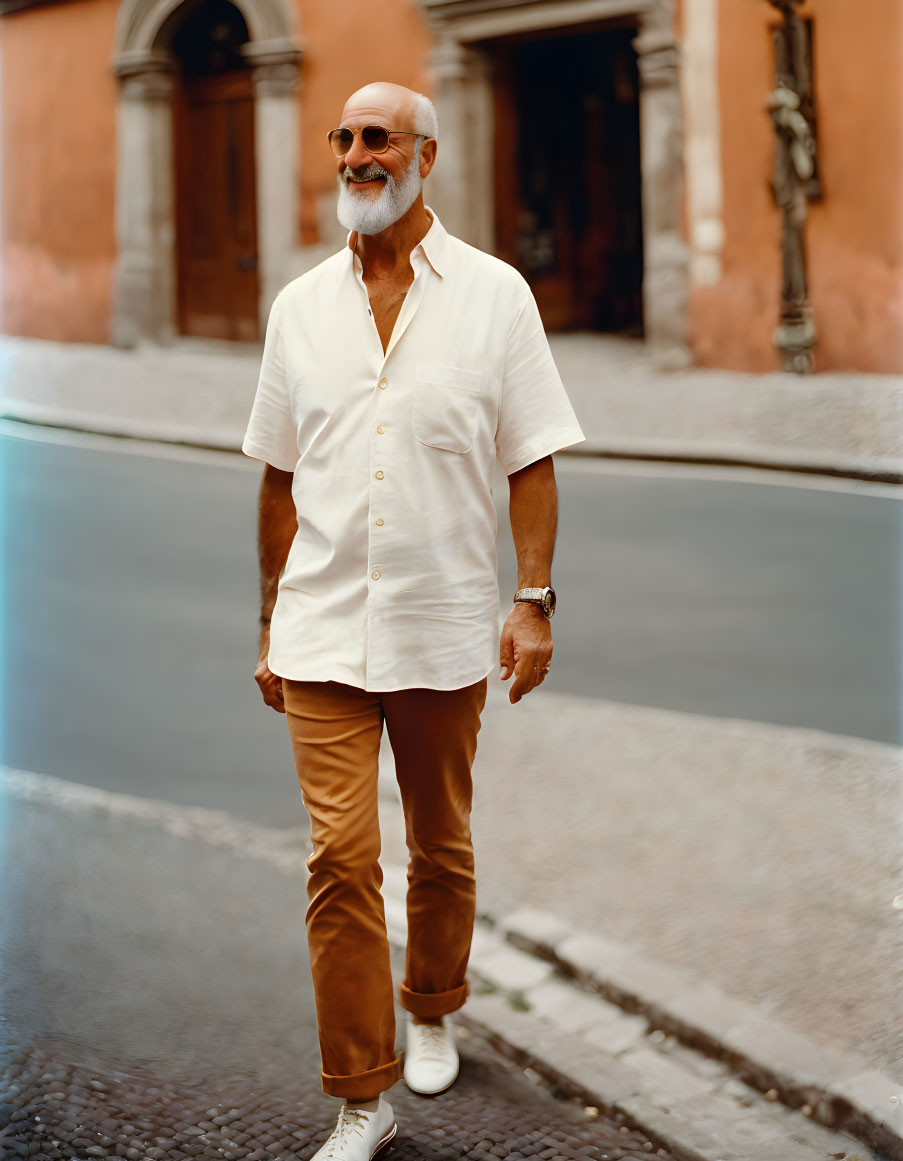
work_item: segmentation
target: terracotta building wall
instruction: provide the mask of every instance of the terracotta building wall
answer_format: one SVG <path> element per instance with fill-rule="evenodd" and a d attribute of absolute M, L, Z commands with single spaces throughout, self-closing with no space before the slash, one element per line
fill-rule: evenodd
<path fill-rule="evenodd" d="M 80 0 L 19 11 L 0 18 L 0 74 L 2 78 L 0 139 L 3 143 L 0 242 L 0 330 L 6 333 L 76 341 L 107 342 L 115 250 L 115 131 L 116 81 L 109 68 L 118 0 Z"/>
<path fill-rule="evenodd" d="M 118 0 L 66 0 L 4 16 L 0 22 L 0 110 L 3 151 L 0 191 L 0 330 L 7 333 L 92 342 L 108 342 L 115 257 L 116 104 L 118 82 L 109 70 Z M 810 0 L 805 12 L 815 19 L 815 65 L 823 203 L 811 206 L 808 236 L 810 285 L 818 335 L 817 368 L 903 372 L 903 90 L 903 17 L 900 0 Z M 773 80 L 769 26 L 777 19 L 766 0 L 719 0 L 720 41 L 719 76 L 725 237 L 722 276 L 718 286 L 692 289 L 691 340 L 698 359 L 705 364 L 766 371 L 778 366 L 771 336 L 778 317 L 780 284 L 779 215 L 769 192 L 774 136 L 764 105 Z M 299 97 L 301 165 L 300 240 L 316 243 L 322 199 L 334 191 L 335 167 L 324 133 L 338 121 L 345 96 L 371 79 L 391 79 L 431 93 L 428 61 L 433 42 L 416 0 L 350 1 L 296 0 L 305 53 Z"/>
<path fill-rule="evenodd" d="M 780 218 L 768 188 L 773 146 L 773 131 L 764 105 L 772 82 L 773 71 L 768 23 L 770 9 L 764 0 L 721 0 L 719 7 L 719 46 L 718 77 L 720 100 L 724 238 L 721 281 L 715 286 L 694 288 L 691 297 L 691 341 L 697 359 L 703 364 L 761 371 L 774 370 L 777 358 L 770 337 L 777 322 L 780 287 L 780 259 L 778 249 Z"/>
<path fill-rule="evenodd" d="M 371 81 L 388 80 L 433 95 L 427 68 L 433 41 L 416 0 L 382 0 L 378 5 L 369 0 L 345 0 L 341 3 L 324 3 L 320 0 L 297 0 L 305 54 L 302 70 L 301 145 L 302 198 L 301 203 L 301 244 L 317 243 L 318 205 L 320 198 L 335 191 L 336 165 L 326 141 L 326 132 L 340 123 L 343 102 L 354 90 Z"/>
<path fill-rule="evenodd" d="M 801 13 L 812 18 L 820 174 L 825 195 L 823 202 L 811 205 L 807 237 L 810 287 L 818 336 L 816 369 L 903 372 L 903 263 L 901 259 L 901 196 L 903 141 L 901 5 L 895 0 L 810 0 Z M 691 332 L 693 349 L 702 364 L 760 371 L 774 370 L 779 363 L 770 339 L 780 310 L 780 214 L 769 191 L 773 154 L 773 130 L 764 105 L 774 79 L 770 29 L 778 18 L 765 0 L 719 0 L 719 73 L 725 238 L 722 279 L 716 287 L 694 287 L 691 298 Z"/>
<path fill-rule="evenodd" d="M 74 0 L 22 10 L 0 19 L 0 76 L 2 80 L 2 231 L 0 235 L 0 332 L 71 341 L 107 342 L 109 338 L 115 258 L 116 105 L 119 83 L 110 70 L 118 0 Z M 345 0 L 341 3 L 296 0 L 305 52 L 300 90 L 301 160 L 300 239 L 303 244 L 318 242 L 318 203 L 335 189 L 335 163 L 326 143 L 325 132 L 339 122 L 345 97 L 369 80 L 390 79 L 430 93 L 426 68 L 433 41 L 415 0 Z"/>
<path fill-rule="evenodd" d="M 814 15 L 820 173 L 825 195 L 823 202 L 811 208 L 809 238 L 809 275 L 819 339 L 816 351 L 817 366 L 824 370 L 847 368 L 881 372 L 903 372 L 903 51 L 903 10 L 899 0 L 819 0 L 809 6 Z"/>

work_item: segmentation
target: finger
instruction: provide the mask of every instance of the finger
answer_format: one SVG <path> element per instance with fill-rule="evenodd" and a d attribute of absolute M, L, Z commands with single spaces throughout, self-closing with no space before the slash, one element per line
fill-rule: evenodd
<path fill-rule="evenodd" d="M 503 680 L 507 680 L 515 669 L 515 662 L 513 644 L 510 634 L 503 632 L 500 641 L 500 676 Z"/>
<path fill-rule="evenodd" d="M 533 687 L 532 676 L 533 672 L 531 668 L 519 660 L 518 665 L 515 669 L 515 680 L 509 692 L 509 699 L 512 703 L 516 703 L 525 694 Z"/>
<path fill-rule="evenodd" d="M 286 713 L 282 684 L 282 678 L 268 669 L 264 669 L 255 672 L 255 679 L 260 689 L 265 704 L 276 711 L 282 713 Z"/>
<path fill-rule="evenodd" d="M 529 687 L 522 692 L 525 694 L 540 685 L 541 685 L 547 675 L 544 665 L 539 665 L 539 667 L 534 669 L 531 683 Z"/>

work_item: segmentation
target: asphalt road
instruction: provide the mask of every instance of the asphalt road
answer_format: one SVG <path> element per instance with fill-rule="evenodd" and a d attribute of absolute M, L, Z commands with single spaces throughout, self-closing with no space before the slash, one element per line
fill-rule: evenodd
<path fill-rule="evenodd" d="M 7 765 L 173 802 L 215 806 L 269 825 L 299 825 L 299 803 L 284 720 L 262 705 L 252 675 L 256 652 L 257 593 L 255 524 L 260 465 L 239 455 L 193 452 L 100 437 L 47 440 L 23 425 L 21 435 L 0 438 L 3 479 L 3 760 Z M 899 742 L 901 503 L 884 489 L 776 485 L 720 471 L 602 467 L 558 457 L 560 518 L 554 575 L 561 602 L 555 618 L 555 671 L 544 689 Z M 499 497 L 502 594 L 513 592 L 515 575 L 503 480 Z"/>

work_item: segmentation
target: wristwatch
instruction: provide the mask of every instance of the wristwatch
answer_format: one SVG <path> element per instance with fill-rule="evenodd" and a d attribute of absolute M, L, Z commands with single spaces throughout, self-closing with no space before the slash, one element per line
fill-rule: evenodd
<path fill-rule="evenodd" d="M 541 588 L 537 587 L 520 588 L 516 591 L 514 597 L 515 603 L 526 602 L 538 604 L 549 619 L 554 613 L 556 605 L 556 591 L 550 586 Z"/>

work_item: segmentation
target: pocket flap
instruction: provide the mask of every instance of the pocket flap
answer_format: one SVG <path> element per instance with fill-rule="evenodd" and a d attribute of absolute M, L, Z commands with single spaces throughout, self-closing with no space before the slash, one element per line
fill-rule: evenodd
<path fill-rule="evenodd" d="M 417 367 L 417 381 L 421 382 L 461 388 L 467 390 L 479 392 L 481 386 L 483 375 L 482 371 L 460 368 L 445 364 L 427 363 L 419 363 Z"/>

